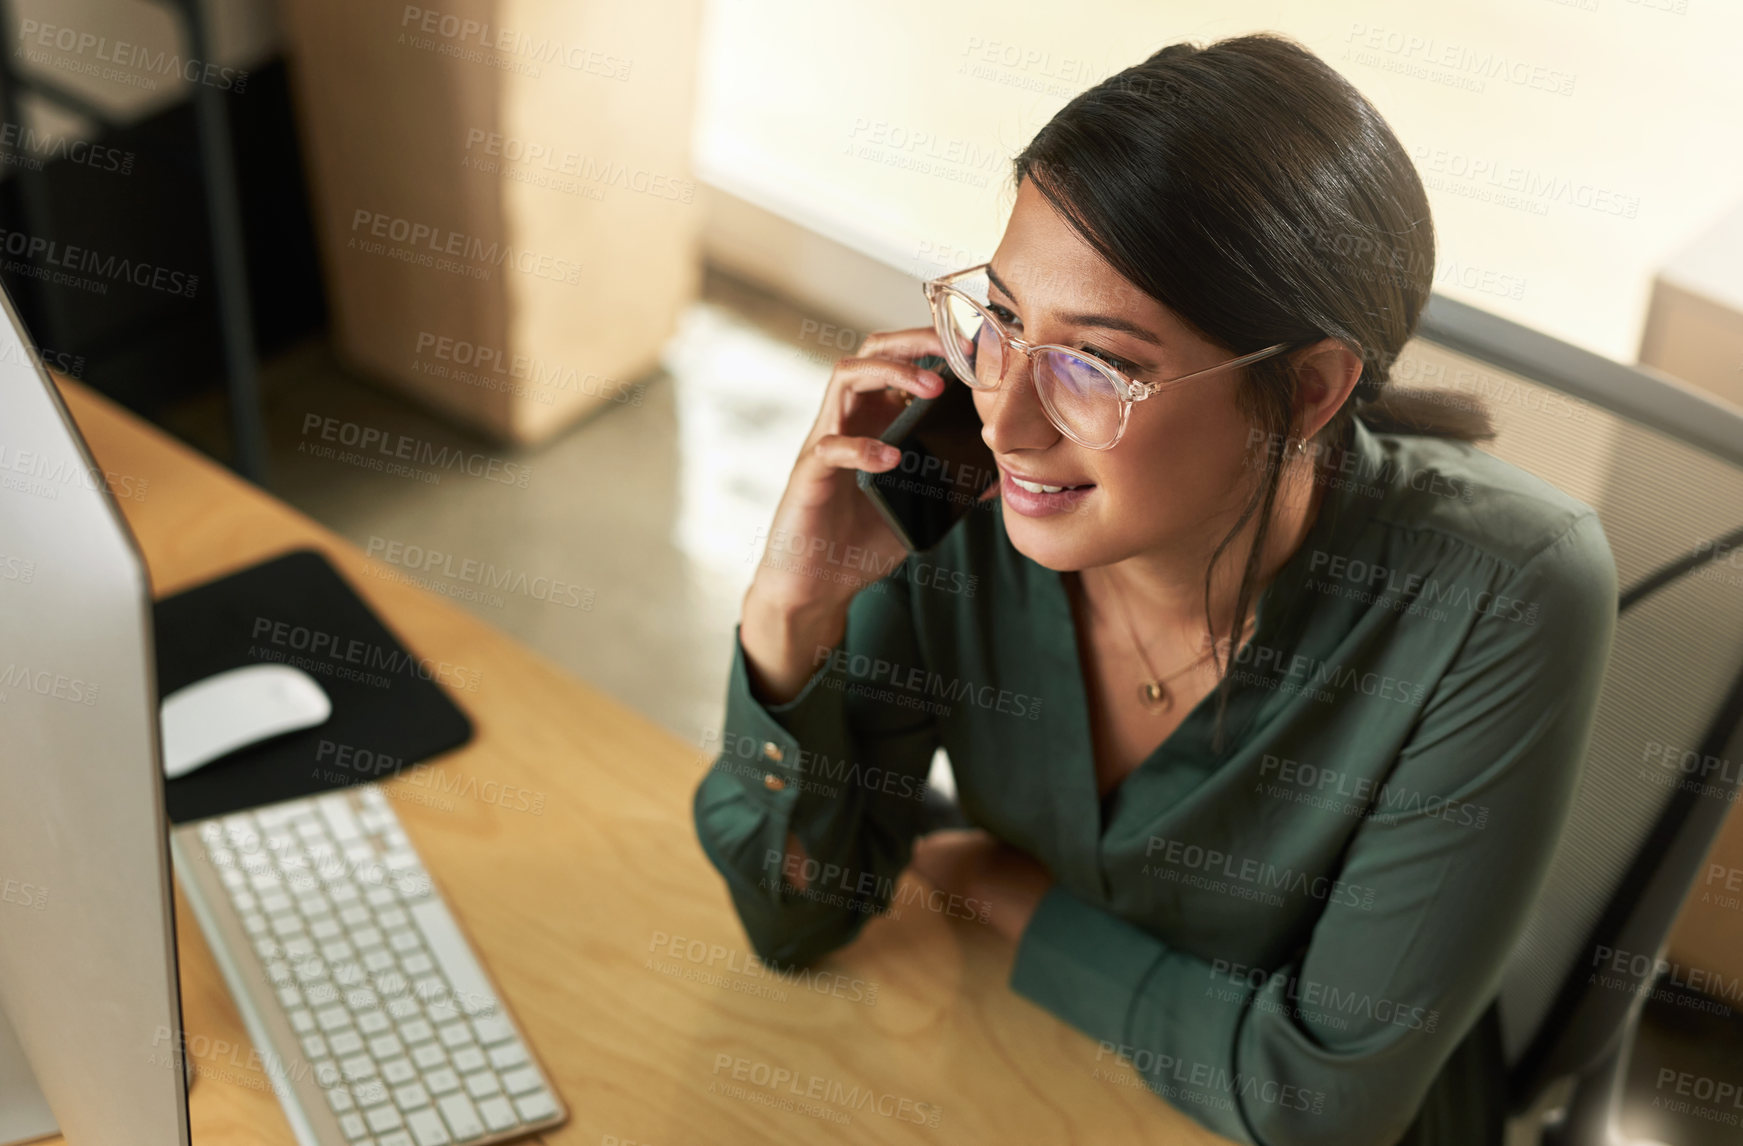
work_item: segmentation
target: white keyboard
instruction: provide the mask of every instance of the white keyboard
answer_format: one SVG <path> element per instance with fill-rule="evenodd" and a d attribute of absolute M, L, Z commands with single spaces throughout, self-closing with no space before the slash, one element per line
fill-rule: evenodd
<path fill-rule="evenodd" d="M 567 1114 L 438 892 L 379 787 L 369 785 L 176 827 L 171 836 L 176 869 L 302 1146 L 441 1146 L 497 1143 L 560 1124 Z"/>

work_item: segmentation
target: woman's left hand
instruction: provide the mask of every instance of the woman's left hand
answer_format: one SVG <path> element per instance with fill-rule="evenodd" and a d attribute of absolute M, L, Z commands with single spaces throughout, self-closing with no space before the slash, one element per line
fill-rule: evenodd
<path fill-rule="evenodd" d="M 915 842 L 911 867 L 940 890 L 987 905 L 986 921 L 1000 934 L 1015 942 L 1022 934 L 1053 880 L 1045 868 L 1031 857 L 980 829 L 944 829 L 922 836 Z"/>

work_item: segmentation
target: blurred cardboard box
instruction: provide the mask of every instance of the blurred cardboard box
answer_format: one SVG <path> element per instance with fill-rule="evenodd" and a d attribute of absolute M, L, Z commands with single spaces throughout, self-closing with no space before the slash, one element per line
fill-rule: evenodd
<path fill-rule="evenodd" d="M 426 4 L 361 4 L 353 0 L 286 0 L 284 17 L 337 349 L 349 363 L 457 421 L 504 442 L 533 443 L 593 412 L 642 401 L 642 377 L 656 367 L 661 346 L 698 288 L 701 206 L 689 159 L 700 0 L 651 0 L 629 5 L 590 0 L 434 0 Z"/>

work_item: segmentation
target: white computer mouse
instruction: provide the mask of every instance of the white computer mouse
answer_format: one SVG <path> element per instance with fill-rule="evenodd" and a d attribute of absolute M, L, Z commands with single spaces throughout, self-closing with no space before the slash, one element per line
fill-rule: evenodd
<path fill-rule="evenodd" d="M 278 735 L 319 725 L 330 717 L 332 704 L 318 682 L 303 670 L 280 664 L 256 664 L 219 673 L 172 692 L 161 701 L 161 732 L 165 775 L 174 780 L 236 749 Z"/>

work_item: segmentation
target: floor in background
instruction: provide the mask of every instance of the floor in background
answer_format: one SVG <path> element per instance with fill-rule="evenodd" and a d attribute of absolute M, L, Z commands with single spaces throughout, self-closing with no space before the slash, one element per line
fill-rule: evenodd
<path fill-rule="evenodd" d="M 446 596 L 692 743 L 711 743 L 718 731 L 738 606 L 796 453 L 815 415 L 833 358 L 847 351 L 800 338 L 810 315 L 723 276 L 710 274 L 702 301 L 691 308 L 640 402 L 611 408 L 548 444 L 529 450 L 498 450 L 345 371 L 325 344 L 313 343 L 266 366 L 262 398 L 270 437 L 272 492 L 430 589 Z M 1683 1076 L 1743 1085 L 1743 1017 L 1660 1000 L 1648 1004 L 1632 1067 L 1623 1124 L 1635 1137 L 1674 1146 L 1711 1146 L 1743 1140 L 1743 1107 L 1680 1098 L 1676 1089 Z M 322 455 L 324 419 L 484 456 L 530 468 L 525 485 L 441 470 L 439 483 L 361 468 Z M 170 430 L 217 455 L 226 453 L 222 402 L 207 398 L 163 419 Z M 482 590 L 485 577 L 517 585 L 525 573 L 527 592 Z M 543 578 L 575 589 L 538 598 L 530 587 Z M 948 773 L 935 766 L 934 783 L 948 784 Z"/>
<path fill-rule="evenodd" d="M 265 365 L 262 382 L 264 418 L 270 437 L 270 491 L 434 592 L 441 593 L 692 743 L 705 743 L 719 727 L 736 620 L 769 520 L 820 401 L 837 349 L 804 348 L 798 337 L 805 314 L 720 276 L 710 274 L 702 301 L 691 308 L 637 402 L 612 406 L 551 442 L 529 450 L 496 448 L 347 371 L 325 343 L 311 343 Z M 408 436 L 440 458 L 473 453 L 507 463 L 495 478 L 412 464 L 423 474 L 393 475 L 333 458 L 337 439 L 368 431 Z M 221 457 L 226 451 L 222 401 L 208 397 L 164 417 L 169 430 Z"/>

